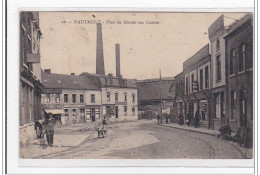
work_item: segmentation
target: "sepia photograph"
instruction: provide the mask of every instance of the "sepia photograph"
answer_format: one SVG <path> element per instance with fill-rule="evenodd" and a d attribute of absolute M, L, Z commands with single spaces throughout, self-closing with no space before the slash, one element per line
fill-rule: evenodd
<path fill-rule="evenodd" d="M 19 110 L 19 146 L 19 159 L 186 159 L 254 159 L 254 107 L 254 83 L 253 79 L 254 69 L 254 14 L 250 12 L 187 12 L 93 11 L 28 11 L 24 10 L 19 12 Z"/>

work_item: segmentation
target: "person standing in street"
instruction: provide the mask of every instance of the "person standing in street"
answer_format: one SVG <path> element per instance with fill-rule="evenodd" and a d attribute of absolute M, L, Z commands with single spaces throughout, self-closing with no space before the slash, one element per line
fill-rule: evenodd
<path fill-rule="evenodd" d="M 160 123 L 160 116 L 157 110 L 156 112 L 157 119 L 158 123 L 159 126 Z"/>
<path fill-rule="evenodd" d="M 200 118 L 199 113 L 200 112 L 196 111 L 194 121 L 194 126 L 195 128 L 198 127 Z"/>
<path fill-rule="evenodd" d="M 46 134 L 48 145 L 51 146 L 53 145 L 53 142 L 54 138 L 53 140 L 54 134 L 54 127 L 56 122 L 53 116 L 52 117 L 52 113 L 50 113 L 48 114 L 49 118 L 47 124 L 46 130 Z"/>

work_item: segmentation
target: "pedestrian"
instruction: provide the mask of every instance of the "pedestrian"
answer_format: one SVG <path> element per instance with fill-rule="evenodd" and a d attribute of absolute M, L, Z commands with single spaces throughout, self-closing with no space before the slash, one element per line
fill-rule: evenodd
<path fill-rule="evenodd" d="M 35 119 L 35 127 L 37 139 L 42 138 L 42 126 L 38 119 Z"/>
<path fill-rule="evenodd" d="M 157 110 L 156 112 L 157 119 L 158 123 L 159 126 L 160 123 L 160 116 Z"/>
<path fill-rule="evenodd" d="M 203 111 L 201 111 L 202 122 L 203 121 L 207 120 L 206 119 L 205 116 L 205 112 Z"/>
<path fill-rule="evenodd" d="M 194 119 L 194 126 L 195 128 L 198 127 L 199 123 L 199 117 L 200 119 L 199 113 L 200 112 L 196 111 Z"/>
<path fill-rule="evenodd" d="M 186 116 L 186 122 L 189 127 L 191 124 L 191 116 L 189 112 L 188 112 Z"/>
<path fill-rule="evenodd" d="M 221 118 L 222 122 L 222 124 L 225 124 L 225 111 L 223 111 L 222 114 Z"/>
<path fill-rule="evenodd" d="M 180 123 L 178 124 L 182 126 L 184 123 L 184 117 L 182 113 L 180 113 L 178 117 L 179 119 L 178 123 Z"/>
<path fill-rule="evenodd" d="M 52 113 L 48 113 L 49 118 L 48 118 L 46 130 L 46 134 L 48 145 L 51 146 L 53 145 L 54 135 L 54 127 L 56 122 L 53 116 L 52 117 Z"/>

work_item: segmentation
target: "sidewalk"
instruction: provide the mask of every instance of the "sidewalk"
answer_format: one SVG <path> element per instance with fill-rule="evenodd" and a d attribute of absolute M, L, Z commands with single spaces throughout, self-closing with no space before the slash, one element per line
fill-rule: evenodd
<path fill-rule="evenodd" d="M 55 126 L 54 138 L 54 142 L 52 147 L 48 147 L 45 149 L 41 148 L 39 143 L 40 139 L 35 140 L 31 142 L 28 146 L 20 148 L 20 158 L 30 158 L 39 158 L 43 156 L 49 155 L 60 152 L 68 150 L 78 146 L 79 145 L 86 140 L 91 133 L 92 132 L 81 132 L 80 129 L 87 126 L 88 127 L 94 127 L 92 126 L 96 124 L 89 123 L 87 124 L 79 124 L 65 125 L 61 125 Z"/>
<path fill-rule="evenodd" d="M 205 128 L 195 128 L 194 126 L 190 126 L 184 125 L 180 126 L 179 124 L 173 123 L 167 123 L 169 124 L 162 123 L 164 124 L 160 124 L 163 126 L 175 128 L 184 130 L 189 131 L 195 132 L 199 133 L 206 134 L 210 135 L 215 136 L 217 137 L 219 133 L 219 131 L 217 130 L 212 130 Z"/>

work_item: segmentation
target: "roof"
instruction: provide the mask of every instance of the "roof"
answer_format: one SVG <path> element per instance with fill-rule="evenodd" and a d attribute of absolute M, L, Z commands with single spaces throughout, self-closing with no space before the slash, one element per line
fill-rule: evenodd
<path fill-rule="evenodd" d="M 100 88 L 99 86 L 95 84 L 96 83 L 87 77 L 75 75 L 71 75 L 59 74 L 50 73 L 42 72 L 42 84 L 46 87 L 44 88 L 57 89 L 68 89 L 87 90 L 100 90 Z"/>
<path fill-rule="evenodd" d="M 209 54 L 209 44 L 207 44 L 196 53 L 188 59 L 183 63 L 183 69 L 186 69 L 192 66 L 198 62 L 202 59 L 208 56 Z"/>
<path fill-rule="evenodd" d="M 143 83 L 152 82 L 156 82 L 160 81 L 160 78 L 156 78 L 152 79 L 148 79 L 142 80 L 137 80 L 137 83 Z M 163 77 L 165 78 L 161 78 L 163 82 L 164 81 L 172 81 L 176 79 L 173 77 Z"/>
<path fill-rule="evenodd" d="M 110 75 L 92 74 L 85 72 L 79 75 L 87 77 L 95 82 L 98 86 L 103 87 L 112 87 L 129 88 L 137 88 L 137 83 L 136 79 L 127 79 L 119 77 L 117 77 Z"/>
<path fill-rule="evenodd" d="M 227 34 L 223 37 L 225 38 L 227 37 L 235 31 L 244 24 L 250 20 L 252 20 L 252 14 L 250 13 L 248 13 L 239 20 L 235 21 L 234 23 L 230 24 L 228 29 L 227 30 Z"/>
<path fill-rule="evenodd" d="M 159 82 L 149 83 L 138 83 L 138 97 L 140 101 L 155 100 L 160 100 L 160 89 L 162 92 L 162 99 L 173 99 L 175 96 L 175 92 L 172 90 L 171 90 L 173 87 L 173 81 L 164 81 L 160 82 L 159 80 Z"/>

